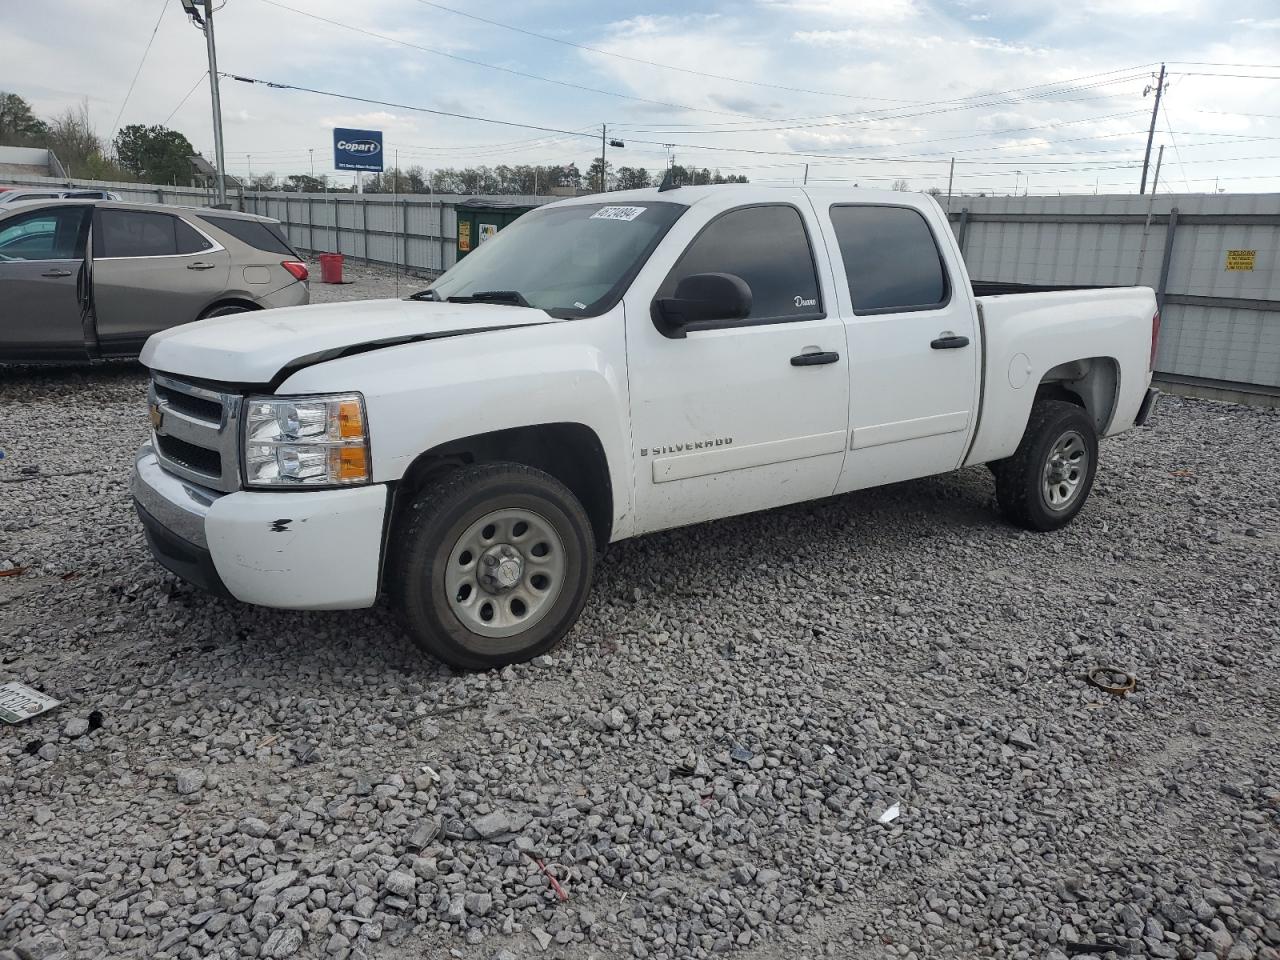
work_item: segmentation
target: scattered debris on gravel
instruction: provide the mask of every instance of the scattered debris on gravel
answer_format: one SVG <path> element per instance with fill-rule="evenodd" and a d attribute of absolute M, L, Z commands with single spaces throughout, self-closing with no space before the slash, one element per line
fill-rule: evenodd
<path fill-rule="evenodd" d="M 61 708 L 0 732 L 0 957 L 454 957 L 472 960 L 535 958 L 995 957 L 1058 960 L 1087 952 L 1204 960 L 1280 959 L 1280 493 L 1275 482 L 1277 413 L 1166 397 L 1152 426 L 1104 443 L 1096 491 L 1077 523 L 1055 535 L 1026 534 L 999 521 L 985 468 L 653 536 L 611 548 L 582 621 L 555 655 L 486 675 L 457 675 L 413 652 L 384 612 L 285 613 L 218 601 L 177 582 L 150 560 L 126 493 L 132 453 L 147 429 L 142 369 L 124 363 L 77 370 L 0 369 L 0 480 L 36 468 L 29 482 L 0 485 L 0 569 L 27 568 L 0 581 L 0 682 L 16 679 L 63 701 Z M 1120 696 L 1087 680 L 1101 666 L 1137 680 Z"/>

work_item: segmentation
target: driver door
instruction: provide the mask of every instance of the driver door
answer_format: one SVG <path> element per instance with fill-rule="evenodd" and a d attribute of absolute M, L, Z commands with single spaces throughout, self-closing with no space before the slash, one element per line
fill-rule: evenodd
<path fill-rule="evenodd" d="M 705 199 L 676 223 L 625 298 L 637 532 L 646 532 L 830 495 L 835 488 L 847 446 L 849 371 L 844 325 L 836 310 L 832 274 L 813 252 L 822 235 L 810 204 L 800 191 L 778 191 L 778 202 L 733 207 L 731 195 Z M 752 307 L 747 317 L 674 332 L 654 320 L 653 300 L 671 296 L 682 277 L 704 273 L 728 273 L 743 279 L 752 291 Z"/>
<path fill-rule="evenodd" d="M 87 280 L 85 273 L 85 251 L 90 206 L 62 204 L 25 211 L 0 220 L 0 362 L 34 362 L 54 360 L 87 360 L 90 356 L 86 340 Z"/>

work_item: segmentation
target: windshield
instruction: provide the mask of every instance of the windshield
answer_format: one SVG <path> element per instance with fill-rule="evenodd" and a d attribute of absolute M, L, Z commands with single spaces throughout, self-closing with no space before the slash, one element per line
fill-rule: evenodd
<path fill-rule="evenodd" d="M 437 299 L 524 303 L 560 317 L 593 316 L 612 308 L 673 222 L 688 208 L 684 204 L 645 201 L 630 205 L 602 203 L 551 206 L 530 211 L 486 241 L 434 282 L 430 289 Z"/>

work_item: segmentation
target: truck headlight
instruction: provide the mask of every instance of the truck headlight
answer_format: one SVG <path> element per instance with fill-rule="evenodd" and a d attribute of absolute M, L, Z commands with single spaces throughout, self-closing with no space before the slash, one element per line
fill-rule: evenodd
<path fill-rule="evenodd" d="M 372 477 L 364 402 L 360 393 L 314 397 L 249 397 L 245 404 L 244 445 L 245 484 L 250 487 L 286 487 L 350 485 L 368 483 Z"/>

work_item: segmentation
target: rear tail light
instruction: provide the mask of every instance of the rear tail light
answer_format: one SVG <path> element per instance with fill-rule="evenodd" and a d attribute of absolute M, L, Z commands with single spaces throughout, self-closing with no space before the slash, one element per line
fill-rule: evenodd
<path fill-rule="evenodd" d="M 281 266 L 294 276 L 298 281 L 306 281 L 309 277 L 308 269 L 305 263 L 298 261 L 282 261 Z"/>
<path fill-rule="evenodd" d="M 1152 319 L 1151 344 L 1149 362 L 1149 371 L 1154 371 L 1154 365 L 1156 357 L 1161 321 L 1160 312 L 1157 310 Z"/>

